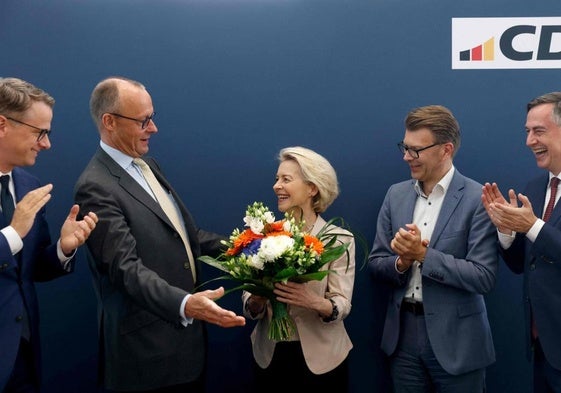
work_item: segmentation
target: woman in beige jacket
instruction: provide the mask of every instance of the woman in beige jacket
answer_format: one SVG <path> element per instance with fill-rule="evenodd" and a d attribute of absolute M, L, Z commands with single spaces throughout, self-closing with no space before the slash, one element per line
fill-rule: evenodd
<path fill-rule="evenodd" d="M 258 392 L 264 392 L 271 389 L 275 383 L 285 383 L 287 379 L 298 381 L 298 390 L 310 388 L 322 393 L 331 392 L 341 393 L 348 391 L 348 373 L 347 356 L 353 346 L 342 321 L 350 314 L 355 271 L 355 242 L 351 233 L 332 224 L 329 231 L 345 234 L 337 239 L 349 244 L 348 253 L 323 267 L 333 271 L 324 280 L 304 283 L 287 282 L 275 284 L 277 300 L 287 304 L 289 314 L 295 323 L 296 329 L 288 341 L 276 342 L 267 337 L 272 313 L 271 304 L 266 298 L 244 292 L 242 296 L 244 313 L 249 318 L 258 320 L 251 336 L 255 361 L 256 387 Z M 316 235 L 327 222 L 320 216 L 339 194 L 339 189 L 335 170 L 325 158 L 312 150 L 301 147 L 289 147 L 279 151 L 280 162 L 273 188 L 278 198 L 278 210 L 284 212 L 296 207 L 302 210 L 302 217 L 305 222 L 304 231 Z"/>

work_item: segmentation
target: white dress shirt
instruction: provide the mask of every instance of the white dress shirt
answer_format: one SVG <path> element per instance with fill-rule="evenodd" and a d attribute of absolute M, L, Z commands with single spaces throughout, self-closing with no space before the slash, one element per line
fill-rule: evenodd
<path fill-rule="evenodd" d="M 446 174 L 434 187 L 431 193 L 427 196 L 423 191 L 419 180 L 415 184 L 415 190 L 418 196 L 415 205 L 413 219 L 413 223 L 421 230 L 421 240 L 429 240 L 429 247 L 431 237 L 443 203 L 444 198 L 451 182 L 455 170 L 453 166 Z M 411 272 L 404 297 L 415 301 L 422 302 L 423 298 L 422 293 L 422 277 L 421 273 L 422 263 L 415 261 L 411 267 Z"/>

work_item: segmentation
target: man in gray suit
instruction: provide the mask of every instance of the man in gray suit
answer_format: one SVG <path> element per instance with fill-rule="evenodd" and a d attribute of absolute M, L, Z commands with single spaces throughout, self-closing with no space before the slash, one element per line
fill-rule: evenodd
<path fill-rule="evenodd" d="M 199 229 L 178 195 L 163 176 L 155 160 L 143 156 L 148 152 L 150 139 L 158 130 L 154 122 L 154 110 L 150 95 L 142 84 L 125 78 L 113 77 L 102 81 L 95 87 L 90 100 L 91 114 L 100 134 L 100 146 L 76 183 L 75 199 L 83 211 L 94 211 L 99 217 L 97 236 L 88 238 L 88 257 L 98 300 L 101 376 L 104 387 L 110 391 L 175 393 L 180 392 L 204 392 L 206 345 L 204 320 L 225 327 L 243 326 L 246 319 L 218 306 L 214 301 L 225 293 L 223 288 L 193 293 L 199 276 L 195 262 L 200 254 L 217 255 L 221 250 L 221 236 Z"/>
<path fill-rule="evenodd" d="M 398 145 L 404 160 L 410 167 L 412 179 L 390 186 L 378 216 L 376 237 L 369 258 L 369 267 L 373 276 L 390 283 L 393 289 L 389 299 L 381 347 L 389 357 L 391 375 L 396 393 L 413 392 L 482 393 L 485 389 L 485 367 L 495 362 L 495 353 L 483 295 L 494 287 L 498 266 L 497 239 L 494 227 L 486 213 L 480 199 L 482 185 L 460 174 L 453 164 L 453 159 L 460 145 L 459 125 L 451 112 L 443 106 L 433 105 L 413 109 L 405 119 L 405 137 Z"/>

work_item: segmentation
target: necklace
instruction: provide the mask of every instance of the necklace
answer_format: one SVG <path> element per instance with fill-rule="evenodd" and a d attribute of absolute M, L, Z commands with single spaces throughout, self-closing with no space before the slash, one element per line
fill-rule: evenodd
<path fill-rule="evenodd" d="M 309 225 L 308 223 L 304 228 L 303 226 L 303 232 L 310 233 L 310 232 L 313 228 L 315 224 L 315 220 L 316 222 L 315 218 L 313 223 L 312 221 Z"/>

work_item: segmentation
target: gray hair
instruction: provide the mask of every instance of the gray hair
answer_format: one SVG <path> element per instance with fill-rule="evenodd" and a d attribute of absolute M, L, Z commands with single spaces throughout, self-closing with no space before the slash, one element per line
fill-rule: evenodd
<path fill-rule="evenodd" d="M 326 158 L 319 154 L 307 148 L 296 146 L 282 149 L 279 153 L 278 159 L 281 162 L 288 160 L 293 160 L 299 165 L 304 181 L 315 185 L 318 189 L 318 193 L 314 196 L 313 203 L 313 208 L 316 213 L 322 213 L 329 207 L 339 194 L 339 189 L 337 177 L 335 170 Z"/>
<path fill-rule="evenodd" d="M 527 113 L 533 108 L 540 105 L 545 104 L 550 104 L 548 103 L 554 104 L 552 113 L 553 119 L 557 126 L 561 126 L 561 92 L 550 92 L 535 98 L 527 104 Z"/>
<path fill-rule="evenodd" d="M 145 90 L 145 86 L 139 82 L 124 77 L 114 76 L 103 80 L 97 84 L 92 93 L 90 99 L 90 113 L 94 122 L 99 130 L 101 123 L 101 118 L 104 113 L 109 113 L 118 111 L 120 104 L 119 89 L 123 82 L 133 85 Z"/>

